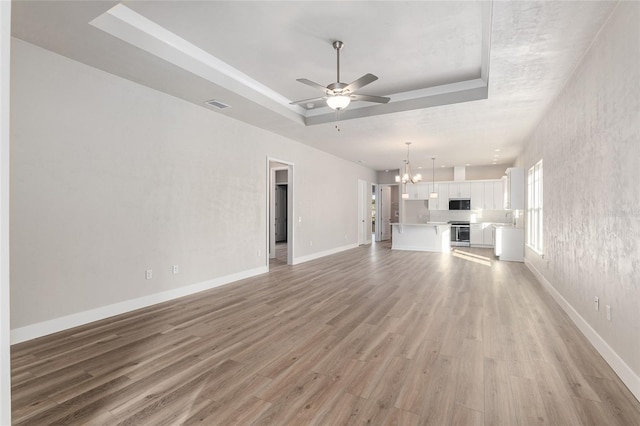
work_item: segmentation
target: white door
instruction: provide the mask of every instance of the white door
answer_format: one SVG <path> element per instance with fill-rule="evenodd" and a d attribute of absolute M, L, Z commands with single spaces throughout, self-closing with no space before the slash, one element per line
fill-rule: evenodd
<path fill-rule="evenodd" d="M 391 239 L 391 190 L 390 186 L 382 186 L 380 192 L 380 233 L 381 231 L 380 240 L 382 241 Z"/>

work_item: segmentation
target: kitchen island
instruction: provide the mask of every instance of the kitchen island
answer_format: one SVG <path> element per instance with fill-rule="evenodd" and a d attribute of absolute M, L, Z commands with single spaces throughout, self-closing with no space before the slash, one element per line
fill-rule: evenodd
<path fill-rule="evenodd" d="M 431 223 L 392 223 L 392 249 L 397 250 L 427 251 L 430 252 L 450 252 L 450 224 L 439 222 L 433 222 Z"/>

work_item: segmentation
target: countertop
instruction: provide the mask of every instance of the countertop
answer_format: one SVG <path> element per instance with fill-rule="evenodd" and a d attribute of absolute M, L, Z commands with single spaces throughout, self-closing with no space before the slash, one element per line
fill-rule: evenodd
<path fill-rule="evenodd" d="M 446 226 L 451 225 L 445 222 L 429 222 L 425 223 L 391 223 L 392 227 L 393 225 L 400 226 Z"/>

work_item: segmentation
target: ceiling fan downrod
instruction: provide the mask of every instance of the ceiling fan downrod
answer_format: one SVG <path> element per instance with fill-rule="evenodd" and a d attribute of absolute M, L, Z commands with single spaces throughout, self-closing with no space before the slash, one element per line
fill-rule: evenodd
<path fill-rule="evenodd" d="M 344 44 L 342 41 L 333 41 L 333 46 L 337 53 L 337 77 L 336 82 L 340 84 L 340 51 Z"/>

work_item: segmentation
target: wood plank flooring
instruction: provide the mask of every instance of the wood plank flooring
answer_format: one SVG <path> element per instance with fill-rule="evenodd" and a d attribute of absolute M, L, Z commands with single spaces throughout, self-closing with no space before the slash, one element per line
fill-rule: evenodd
<path fill-rule="evenodd" d="M 495 261 L 487 249 L 461 249 L 451 254 L 390 251 L 389 244 L 377 243 L 292 267 L 276 259 L 267 274 L 11 347 L 13 419 L 15 425 L 365 425 L 640 425 L 640 404 L 522 264 Z"/>

